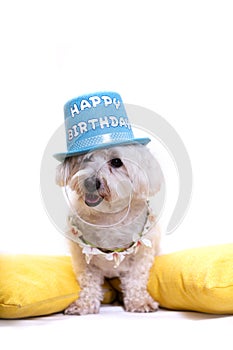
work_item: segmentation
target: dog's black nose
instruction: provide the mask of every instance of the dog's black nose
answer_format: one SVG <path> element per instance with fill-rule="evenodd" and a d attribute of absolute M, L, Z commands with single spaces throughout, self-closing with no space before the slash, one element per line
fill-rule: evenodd
<path fill-rule="evenodd" d="M 85 178 L 84 184 L 85 188 L 90 192 L 94 192 L 100 188 L 101 184 L 100 180 L 97 178 L 93 176 L 94 177 L 90 177 L 86 179 Z"/>

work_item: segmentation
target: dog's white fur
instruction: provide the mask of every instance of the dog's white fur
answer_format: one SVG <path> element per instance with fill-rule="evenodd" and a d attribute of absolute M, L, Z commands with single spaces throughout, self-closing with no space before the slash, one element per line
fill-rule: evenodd
<path fill-rule="evenodd" d="M 163 179 L 161 170 L 157 162 L 147 147 L 138 144 L 134 145 L 121 146 L 98 150 L 83 155 L 67 158 L 57 167 L 57 184 L 65 188 L 75 219 L 78 223 L 79 234 L 89 243 L 104 250 L 112 250 L 120 248 L 127 248 L 143 230 L 148 213 L 148 206 L 147 201 L 150 196 L 154 196 L 159 190 Z M 79 298 L 66 309 L 65 314 L 79 314 L 98 313 L 103 294 L 102 285 L 105 277 L 120 277 L 125 310 L 135 312 L 147 312 L 156 310 L 158 305 L 147 292 L 147 282 L 149 275 L 149 271 L 155 256 L 159 250 L 160 234 L 155 224 L 145 236 L 152 241 L 152 247 L 141 245 L 135 254 L 127 255 L 116 269 L 113 261 L 109 261 L 101 255 L 94 255 L 88 265 L 81 247 L 74 241 L 70 239 L 70 246 L 74 270 L 81 289 Z M 85 181 L 87 179 L 98 179 L 98 188 L 90 190 L 102 202 L 92 207 L 89 202 L 85 202 L 85 197 L 88 192 Z M 113 166 L 112 159 L 119 159 L 122 163 L 119 167 Z"/>

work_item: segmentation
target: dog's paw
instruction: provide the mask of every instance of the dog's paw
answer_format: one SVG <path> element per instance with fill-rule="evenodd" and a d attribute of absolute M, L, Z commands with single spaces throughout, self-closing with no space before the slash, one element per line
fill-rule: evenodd
<path fill-rule="evenodd" d="M 143 297 L 140 296 L 140 297 L 135 296 L 135 298 L 129 299 L 126 298 L 124 301 L 125 310 L 129 312 L 138 312 L 142 313 L 147 312 L 153 312 L 158 310 L 159 304 L 148 294 Z"/>
<path fill-rule="evenodd" d="M 77 300 L 68 306 L 69 307 L 65 309 L 64 314 L 69 315 L 78 315 L 95 314 L 99 312 L 100 305 L 100 301 L 98 300 L 90 300 L 88 301 L 79 299 Z"/>

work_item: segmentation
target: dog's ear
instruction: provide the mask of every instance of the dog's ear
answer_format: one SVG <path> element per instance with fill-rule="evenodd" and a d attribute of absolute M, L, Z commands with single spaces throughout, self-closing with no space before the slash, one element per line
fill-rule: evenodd
<path fill-rule="evenodd" d="M 64 162 L 57 166 L 56 171 L 56 184 L 60 186 L 66 186 L 69 182 L 74 174 L 78 171 L 80 162 L 80 158 L 76 157 L 65 158 Z"/>

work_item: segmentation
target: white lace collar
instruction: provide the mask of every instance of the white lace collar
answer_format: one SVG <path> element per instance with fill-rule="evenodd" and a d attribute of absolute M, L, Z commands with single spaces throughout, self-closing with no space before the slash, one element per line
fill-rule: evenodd
<path fill-rule="evenodd" d="M 79 244 L 82 249 L 83 254 L 85 255 L 86 261 L 89 264 L 94 255 L 99 255 L 104 256 L 106 260 L 110 261 L 114 261 L 114 268 L 117 268 L 124 259 L 126 255 L 132 254 L 136 254 L 137 251 L 140 246 L 143 245 L 147 247 L 152 247 L 151 240 L 145 237 L 151 229 L 155 224 L 155 217 L 148 205 L 147 219 L 142 232 L 137 235 L 138 238 L 133 241 L 125 248 L 120 248 L 112 250 L 104 249 L 100 247 L 97 247 L 85 240 L 82 234 L 78 228 L 77 223 L 75 216 L 69 216 L 68 219 L 71 230 L 70 230 L 73 237 L 69 237 Z"/>

